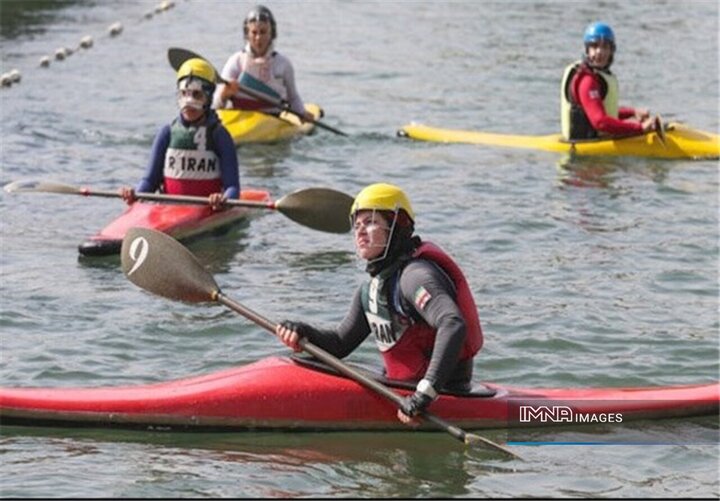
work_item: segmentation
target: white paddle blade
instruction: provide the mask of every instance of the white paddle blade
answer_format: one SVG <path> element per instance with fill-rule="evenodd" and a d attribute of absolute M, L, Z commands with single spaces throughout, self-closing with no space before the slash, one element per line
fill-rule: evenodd
<path fill-rule="evenodd" d="M 14 192 L 38 192 L 57 193 L 80 194 L 81 190 L 73 186 L 58 183 L 30 180 L 21 180 L 19 181 L 12 182 L 4 186 L 4 191 L 11 193 Z"/>
<path fill-rule="evenodd" d="M 123 239 L 121 250 L 121 262 L 123 271 L 129 280 L 141 288 L 169 299 L 194 303 L 215 301 L 219 289 L 212 275 L 204 269 L 192 253 L 176 240 L 165 233 L 145 228 L 131 228 Z"/>

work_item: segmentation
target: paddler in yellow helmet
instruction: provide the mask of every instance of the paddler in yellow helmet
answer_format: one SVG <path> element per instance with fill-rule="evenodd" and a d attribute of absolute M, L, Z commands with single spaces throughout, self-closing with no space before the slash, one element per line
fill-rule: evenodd
<path fill-rule="evenodd" d="M 265 6 L 257 5 L 248 12 L 243 21 L 244 49 L 230 56 L 221 72 L 221 77 L 229 83 L 219 85 L 213 103 L 215 108 L 232 108 L 248 110 L 259 110 L 272 113 L 277 111 L 273 106 L 241 91 L 239 84 L 271 97 L 289 103 L 291 110 L 307 121 L 313 121 L 314 117 L 305 107 L 296 87 L 293 65 L 289 59 L 275 50 L 274 43 L 278 33 L 277 24 L 271 11 Z"/>
<path fill-rule="evenodd" d="M 600 21 L 589 25 L 584 34 L 585 53 L 582 60 L 573 63 L 566 67 L 561 84 L 561 124 L 563 137 L 568 140 L 636 135 L 655 130 L 661 126 L 659 118 L 650 116 L 648 110 L 642 108 L 620 107 L 617 77 L 609 70 L 616 51 L 615 35 L 610 26 Z"/>
<path fill-rule="evenodd" d="M 439 247 L 414 235 L 415 214 L 405 193 L 393 184 L 379 183 L 365 187 L 355 198 L 350 215 L 357 255 L 366 263 L 369 280 L 356 290 L 349 311 L 337 328 L 329 330 L 319 329 L 298 321 L 285 321 L 278 325 L 276 333 L 285 344 L 298 351 L 301 336 L 339 358 L 347 356 L 372 334 L 383 359 L 386 377 L 416 383 L 416 392 L 405 399 L 397 418 L 407 424 L 416 422 L 414 417 L 426 409 L 443 389 L 468 390 L 472 378 L 473 358 L 482 346 L 483 336 L 476 306 L 469 286 L 459 266 Z"/>
<path fill-rule="evenodd" d="M 135 188 L 124 187 L 119 190 L 121 195 L 128 204 L 135 202 L 135 192 L 153 192 L 160 190 L 168 194 L 208 197 L 208 203 L 214 210 L 219 210 L 227 199 L 237 199 L 240 195 L 240 184 L 237 154 L 232 138 L 210 106 L 215 87 L 216 73 L 212 66 L 203 59 L 193 58 L 184 62 L 178 70 L 176 78 L 177 86 L 177 100 L 180 113 L 171 123 L 162 127 L 154 139 L 149 162 L 144 176 Z"/>

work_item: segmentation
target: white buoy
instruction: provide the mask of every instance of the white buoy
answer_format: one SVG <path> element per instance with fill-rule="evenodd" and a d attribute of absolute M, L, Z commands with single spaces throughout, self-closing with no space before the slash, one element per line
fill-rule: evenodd
<path fill-rule="evenodd" d="M 45 68 L 49 67 L 50 63 L 50 57 L 47 56 L 43 56 L 39 61 L 39 66 Z"/>
<path fill-rule="evenodd" d="M 120 22 L 116 22 L 109 26 L 108 31 L 111 37 L 112 36 L 116 36 L 120 34 L 123 30 L 123 26 Z"/>
<path fill-rule="evenodd" d="M 12 81 L 9 75 L 7 74 L 4 74 L 0 75 L 0 87 L 9 87 L 12 85 Z"/>
<path fill-rule="evenodd" d="M 80 40 L 79 48 L 88 49 L 92 47 L 94 43 L 94 42 L 93 38 L 89 35 L 88 35 L 84 37 Z"/>
<path fill-rule="evenodd" d="M 22 76 L 19 70 L 17 69 L 13 69 L 8 74 L 10 78 L 12 83 L 19 83 L 21 80 Z"/>
<path fill-rule="evenodd" d="M 55 58 L 60 61 L 64 60 L 66 56 L 65 48 L 58 48 L 55 52 Z"/>

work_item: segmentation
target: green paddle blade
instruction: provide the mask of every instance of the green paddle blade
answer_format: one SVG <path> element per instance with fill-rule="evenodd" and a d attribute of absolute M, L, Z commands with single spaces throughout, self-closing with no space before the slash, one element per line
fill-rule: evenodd
<path fill-rule="evenodd" d="M 131 228 L 123 239 L 121 250 L 121 268 L 129 280 L 141 288 L 169 299 L 194 303 L 215 301 L 220 290 L 213 277 L 182 244 L 166 234 L 146 228 Z"/>
<path fill-rule="evenodd" d="M 276 209 L 290 219 L 313 229 L 334 233 L 347 233 L 350 229 L 350 222 L 349 215 L 353 201 L 352 197 L 342 192 L 327 188 L 308 188 L 291 193 L 279 199 L 275 205 Z"/>

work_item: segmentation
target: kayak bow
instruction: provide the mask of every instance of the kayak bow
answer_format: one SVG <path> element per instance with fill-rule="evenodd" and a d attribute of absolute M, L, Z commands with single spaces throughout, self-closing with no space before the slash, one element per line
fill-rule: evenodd
<path fill-rule="evenodd" d="M 167 204 L 160 204 L 136 201 L 119 216 L 100 231 L 79 245 L 79 253 L 85 256 L 105 256 L 119 254 L 122 240 L 129 229 L 134 227 L 151 228 L 168 234 L 179 240 L 189 240 L 210 233 L 221 233 L 229 229 L 229 227 L 247 218 L 253 209 L 245 207 L 233 207 L 225 210 L 215 211 L 207 205 Z M 242 190 L 240 199 L 246 201 L 264 202 L 268 203 L 272 201 L 269 192 L 262 190 Z"/>

